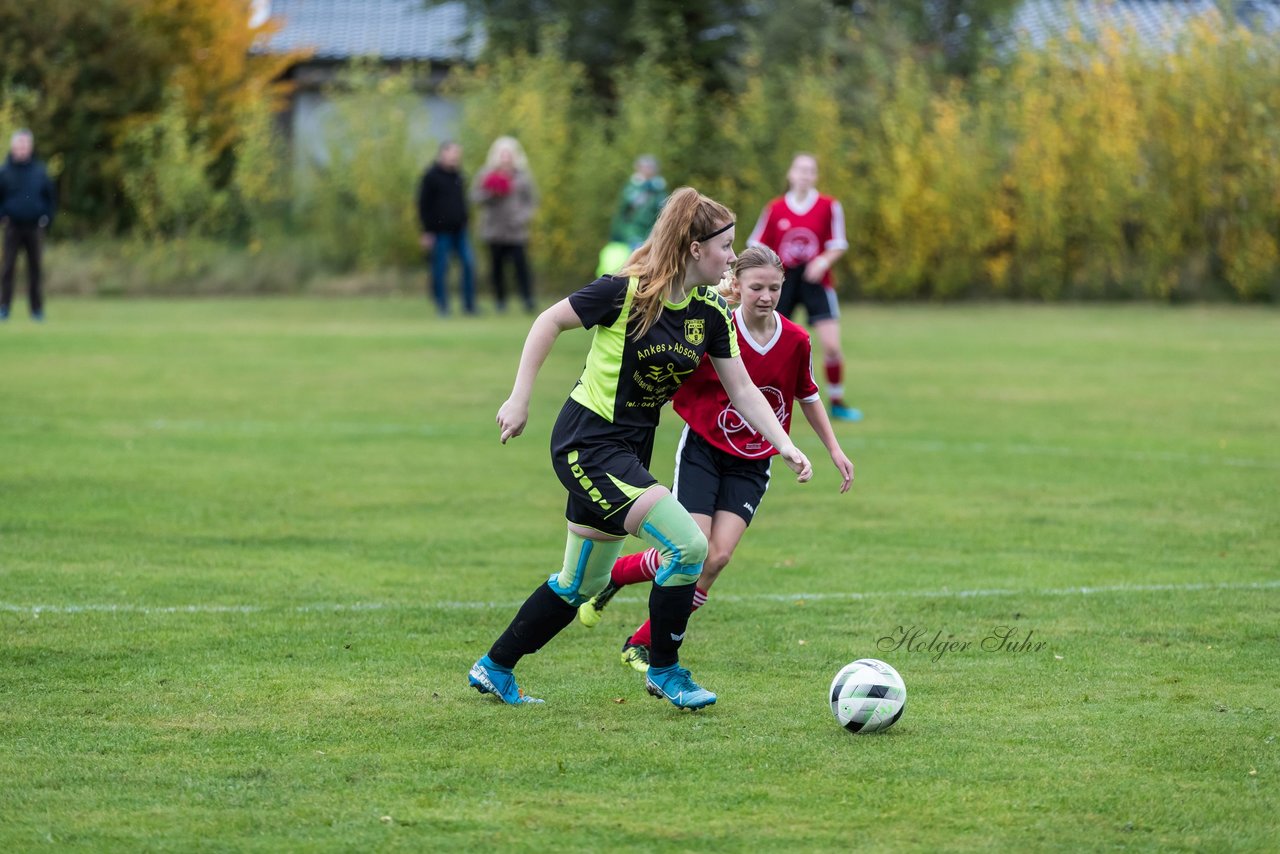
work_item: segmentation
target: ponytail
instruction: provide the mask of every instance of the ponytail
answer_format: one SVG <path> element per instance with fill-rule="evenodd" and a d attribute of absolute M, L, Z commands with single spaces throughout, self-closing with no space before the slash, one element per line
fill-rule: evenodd
<path fill-rule="evenodd" d="M 706 238 L 734 221 L 734 214 L 725 206 L 699 193 L 691 187 L 681 187 L 667 199 L 647 240 L 632 253 L 621 275 L 638 278 L 638 289 L 633 300 L 635 324 L 632 338 L 637 341 L 648 332 L 661 314 L 669 287 L 674 283 L 684 283 L 691 242 Z"/>

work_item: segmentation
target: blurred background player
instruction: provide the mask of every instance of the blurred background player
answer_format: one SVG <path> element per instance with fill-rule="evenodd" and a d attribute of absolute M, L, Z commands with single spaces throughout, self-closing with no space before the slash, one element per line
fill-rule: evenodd
<path fill-rule="evenodd" d="M 784 266 L 784 284 L 777 311 L 789 319 L 797 303 L 803 305 L 823 351 L 823 362 L 833 419 L 854 422 L 862 420 L 863 412 L 846 404 L 843 383 L 843 357 L 841 349 L 838 305 L 831 268 L 848 248 L 843 209 L 838 201 L 817 191 L 818 166 L 812 154 L 795 155 L 787 175 L 789 192 L 767 204 L 748 240 L 748 245 L 762 245 L 773 249 L 780 257 Z"/>
<path fill-rule="evenodd" d="M 615 274 L 625 265 L 632 251 L 645 241 L 657 218 L 666 195 L 666 182 L 658 172 L 658 163 L 654 157 L 646 154 L 641 156 L 635 161 L 633 174 L 623 188 L 611 224 L 609 242 L 600 250 L 596 274 L 600 276 Z"/>
<path fill-rule="evenodd" d="M 624 243 L 631 249 L 635 249 L 645 241 L 657 219 L 663 202 L 666 197 L 666 182 L 659 173 L 658 162 L 652 155 L 645 154 L 638 157 L 634 164 L 634 172 L 622 190 L 611 226 L 610 242 Z"/>
<path fill-rule="evenodd" d="M 759 508 L 769 483 L 771 458 L 778 450 L 746 422 L 732 404 L 710 359 L 704 357 L 698 368 L 673 397 L 673 408 L 687 422 L 678 445 L 673 493 L 708 538 L 708 551 L 690 609 L 694 612 L 706 602 L 710 588 L 728 563 Z M 768 247 L 756 246 L 746 249 L 734 264 L 730 300 L 739 304 L 732 315 L 742 359 L 753 382 L 768 400 L 782 426 L 789 431 L 794 400 L 798 400 L 809 423 L 827 450 L 841 477 L 840 493 L 849 491 L 855 468 L 838 444 L 812 375 L 809 334 L 776 311 L 783 283 L 783 269 L 779 257 Z M 599 623 L 604 607 L 620 587 L 654 580 L 661 558 L 654 548 L 616 560 L 607 586 L 579 608 L 579 620 L 590 628 Z M 623 642 L 622 662 L 644 673 L 648 669 L 652 627 L 648 620 Z"/>

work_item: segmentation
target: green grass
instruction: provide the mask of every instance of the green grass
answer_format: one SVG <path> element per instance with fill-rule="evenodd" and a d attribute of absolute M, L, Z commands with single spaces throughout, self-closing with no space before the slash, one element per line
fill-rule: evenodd
<path fill-rule="evenodd" d="M 548 429 L 585 355 L 586 334 L 567 334 L 542 373 L 527 435 L 502 448 L 492 418 L 510 385 L 527 318 L 436 321 L 421 301 L 55 301 L 44 327 L 15 314 L 0 336 L 0 850 L 810 850 L 1276 850 L 1280 816 L 1280 315 L 1266 310 L 1137 307 L 850 307 L 845 328 L 854 400 L 870 414 L 865 424 L 837 428 L 859 472 L 849 496 L 824 458 L 805 487 L 778 473 L 758 520 L 692 626 L 683 659 L 721 701 L 695 716 L 657 702 L 616 659 L 621 639 L 643 616 L 643 592 L 624 591 L 593 633 L 575 625 L 520 667 L 521 683 L 547 705 L 507 709 L 465 687 L 465 671 L 563 555 L 563 495 L 547 460 Z M 884 735 L 852 736 L 835 725 L 824 692 L 840 665 L 866 655 L 885 658 L 903 673 L 910 695 L 904 718 Z M 900 626 L 972 645 L 946 654 L 884 647 Z M 984 652 L 980 641 L 1000 625 L 1048 645 L 1037 652 Z M 660 434 L 654 469 L 668 479 L 677 423 L 670 415 Z M 802 446 L 818 461 L 821 447 L 804 429 Z"/>

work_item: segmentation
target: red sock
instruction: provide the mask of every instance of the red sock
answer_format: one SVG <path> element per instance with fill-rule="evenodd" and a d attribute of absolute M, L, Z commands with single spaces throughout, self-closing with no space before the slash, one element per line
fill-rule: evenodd
<path fill-rule="evenodd" d="M 824 361 L 825 372 L 828 386 L 828 395 L 833 405 L 843 405 L 843 388 L 842 383 L 843 363 L 841 359 L 829 359 Z"/>
<path fill-rule="evenodd" d="M 616 560 L 611 573 L 611 579 L 614 584 L 620 587 L 647 581 L 651 581 L 655 578 L 659 563 L 659 556 L 656 549 L 651 548 L 643 552 L 622 556 Z"/>
<path fill-rule="evenodd" d="M 647 647 L 651 646 L 651 628 L 650 621 L 646 620 L 628 640 L 629 644 L 639 645 Z M 691 610 L 691 613 L 697 610 L 707 601 L 708 593 L 700 589 L 696 589 Z"/>
<path fill-rule="evenodd" d="M 651 647 L 651 625 L 649 620 L 646 620 L 632 635 L 628 640 L 628 644 Z"/>

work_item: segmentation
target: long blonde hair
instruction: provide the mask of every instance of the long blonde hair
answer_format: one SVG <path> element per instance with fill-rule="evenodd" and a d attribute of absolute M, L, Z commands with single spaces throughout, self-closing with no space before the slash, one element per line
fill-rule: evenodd
<path fill-rule="evenodd" d="M 685 278 L 691 243 L 708 236 L 734 221 L 734 214 L 725 206 L 689 187 L 680 187 L 668 198 L 646 241 L 632 253 L 620 275 L 638 278 L 638 287 L 634 301 L 636 321 L 632 339 L 638 340 L 646 334 L 661 314 L 668 289 L 673 283 L 682 284 Z"/>
<path fill-rule="evenodd" d="M 485 172 L 492 171 L 498 167 L 501 153 L 505 150 L 510 150 L 512 154 L 513 165 L 519 172 L 528 172 L 528 162 L 527 157 L 521 145 L 513 136 L 501 136 L 495 139 L 488 150 L 483 170 Z"/>

